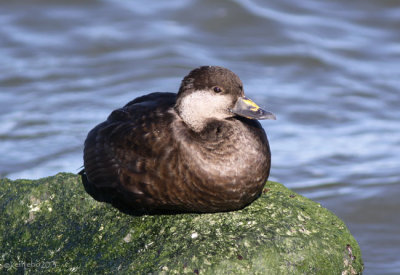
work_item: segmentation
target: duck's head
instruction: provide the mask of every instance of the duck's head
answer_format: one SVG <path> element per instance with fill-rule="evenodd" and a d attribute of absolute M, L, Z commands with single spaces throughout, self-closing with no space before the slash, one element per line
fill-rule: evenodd
<path fill-rule="evenodd" d="M 209 119 L 216 119 L 221 120 L 238 115 L 251 119 L 276 119 L 275 115 L 262 109 L 255 103 L 244 95 L 243 86 L 242 82 L 236 74 L 226 68 L 215 66 L 204 66 L 192 70 L 182 81 L 179 91 L 175 108 L 182 119 L 189 127 L 196 131 L 201 131 L 204 127 Z"/>

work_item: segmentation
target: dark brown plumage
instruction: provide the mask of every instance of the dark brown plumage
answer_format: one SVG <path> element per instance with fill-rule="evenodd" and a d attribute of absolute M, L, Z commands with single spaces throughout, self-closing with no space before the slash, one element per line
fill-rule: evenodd
<path fill-rule="evenodd" d="M 84 169 L 81 174 L 86 189 L 95 199 L 111 203 L 122 211 L 136 213 L 185 212 L 211 212 L 235 210 L 244 207 L 259 196 L 269 175 L 270 167 L 270 151 L 266 134 L 258 121 L 250 118 L 267 119 L 275 119 L 272 114 L 261 109 L 245 97 L 240 79 L 233 72 L 221 67 L 204 66 L 193 70 L 183 80 L 178 94 L 170 93 L 154 93 L 137 98 L 123 107 L 112 112 L 108 119 L 90 131 L 85 142 L 84 153 Z M 236 115 L 244 115 L 248 118 Z"/>

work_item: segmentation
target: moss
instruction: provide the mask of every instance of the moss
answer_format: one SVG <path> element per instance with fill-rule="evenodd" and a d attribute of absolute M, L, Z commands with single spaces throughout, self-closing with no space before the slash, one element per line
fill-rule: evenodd
<path fill-rule="evenodd" d="M 233 212 L 209 214 L 190 214 L 143 216 L 130 216 L 122 213 L 107 204 L 95 201 L 85 192 L 79 177 L 73 174 L 61 173 L 55 176 L 36 180 L 0 180 L 0 270 L 10 272 L 77 274 L 120 272 L 134 274 L 157 273 L 180 274 L 188 273 L 213 274 L 359 274 L 363 267 L 359 246 L 343 222 L 329 211 L 318 204 L 292 192 L 279 183 L 268 182 L 261 197 L 244 209 Z"/>

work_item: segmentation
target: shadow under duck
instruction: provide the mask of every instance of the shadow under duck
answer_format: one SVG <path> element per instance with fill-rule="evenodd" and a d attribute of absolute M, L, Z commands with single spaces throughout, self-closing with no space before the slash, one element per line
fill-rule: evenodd
<path fill-rule="evenodd" d="M 97 200 L 111 203 L 123 212 L 134 213 L 214 212 L 236 210 L 248 205 L 260 195 L 269 175 L 271 162 L 271 154 L 266 134 L 257 119 L 276 119 L 273 114 L 263 110 L 252 101 L 244 96 L 243 85 L 238 76 L 226 68 L 214 66 L 203 66 L 193 70 L 183 79 L 178 93 L 153 93 L 139 97 L 111 113 L 105 122 L 98 125 L 88 133 L 84 148 L 84 169 L 81 174 L 86 191 Z"/>

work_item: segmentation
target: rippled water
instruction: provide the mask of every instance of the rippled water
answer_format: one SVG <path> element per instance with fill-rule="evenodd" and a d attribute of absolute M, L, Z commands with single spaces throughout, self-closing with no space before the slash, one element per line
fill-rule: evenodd
<path fill-rule="evenodd" d="M 365 274 L 394 274 L 400 271 L 400 127 L 400 7 L 397 1 L 276 1 L 268 3 L 260 0 L 208 1 L 175 0 L 166 2 L 138 1 L 52 1 L 48 0 L 14 1 L 0 1 L 0 176 L 14 178 L 37 178 L 54 174 L 60 171 L 77 172 L 82 164 L 82 146 L 88 130 L 106 118 L 110 111 L 149 91 L 177 91 L 181 79 L 189 70 L 200 65 L 222 65 L 236 72 L 244 82 L 246 94 L 275 113 L 279 120 L 262 122 L 270 140 L 273 156 L 271 178 L 323 204 L 344 219 L 361 246 L 366 267 Z"/>

